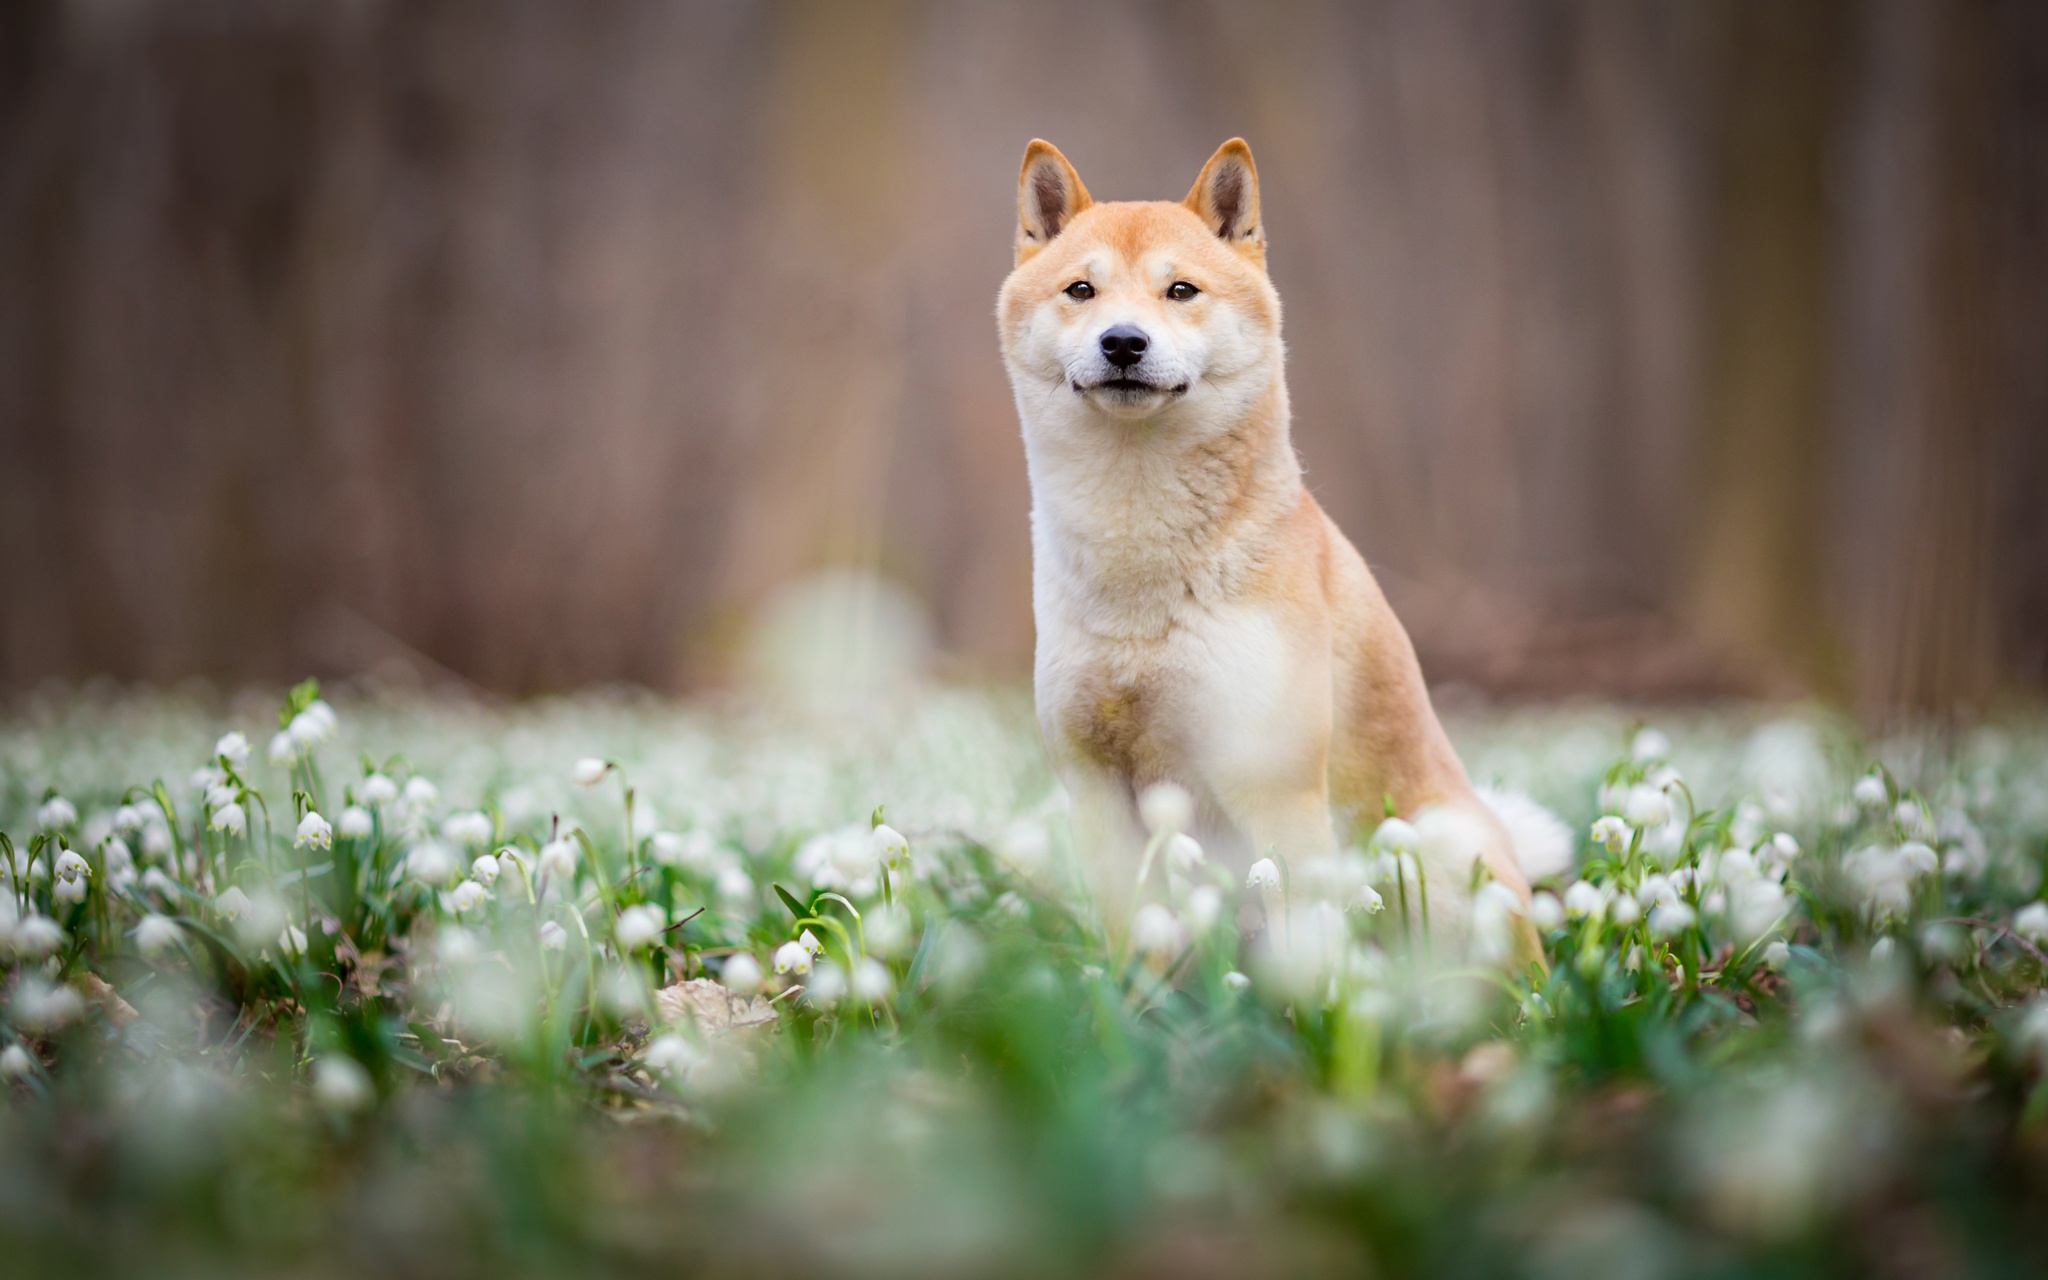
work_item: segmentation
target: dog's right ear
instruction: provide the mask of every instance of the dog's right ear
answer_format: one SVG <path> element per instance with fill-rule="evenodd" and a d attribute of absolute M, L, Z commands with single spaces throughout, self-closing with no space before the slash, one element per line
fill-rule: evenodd
<path fill-rule="evenodd" d="M 1093 201 L 1075 169 L 1055 146 L 1041 139 L 1034 139 L 1027 148 L 1019 177 L 1019 218 L 1015 261 L 1020 265 L 1045 247 L 1078 214 L 1091 206 Z"/>

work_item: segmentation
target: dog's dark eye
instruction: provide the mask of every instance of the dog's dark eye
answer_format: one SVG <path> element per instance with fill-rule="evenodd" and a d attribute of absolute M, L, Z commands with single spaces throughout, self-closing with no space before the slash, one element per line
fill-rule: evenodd
<path fill-rule="evenodd" d="M 1167 291 L 1167 295 L 1170 299 L 1178 301 L 1186 301 L 1196 296 L 1200 291 L 1197 287 L 1186 281 L 1175 281 Z"/>
<path fill-rule="evenodd" d="M 1076 281 L 1068 286 L 1064 291 L 1066 295 L 1076 300 L 1086 300 L 1093 297 L 1095 292 L 1091 284 L 1085 281 Z"/>

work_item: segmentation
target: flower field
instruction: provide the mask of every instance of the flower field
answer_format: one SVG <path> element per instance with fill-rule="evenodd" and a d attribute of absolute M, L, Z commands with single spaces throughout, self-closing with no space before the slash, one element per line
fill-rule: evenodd
<path fill-rule="evenodd" d="M 1481 885 L 1467 929 L 1432 936 L 1421 834 L 1400 820 L 1364 825 L 1339 859 L 1225 870 L 1186 836 L 1180 797 L 1148 792 L 1147 907 L 1108 931 L 1075 887 L 1062 807 L 1021 690 L 935 688 L 836 715 L 606 695 L 506 706 L 305 685 L 284 696 L 41 691 L 0 720 L 1 1250 L 8 1274 L 120 1272 L 336 1275 L 1483 1275 L 1555 1277 L 2040 1274 L 2048 1267 L 2048 903 L 2048 723 L 2027 719 L 1874 743 L 1821 713 L 1736 710 L 1639 716 L 1603 707 L 1462 712 L 1449 722 L 1475 778 L 1527 793 L 1569 825 L 1577 865 L 1544 881 L 1531 909 Z M 1544 942 L 1542 965 L 1514 959 L 1522 913 Z"/>

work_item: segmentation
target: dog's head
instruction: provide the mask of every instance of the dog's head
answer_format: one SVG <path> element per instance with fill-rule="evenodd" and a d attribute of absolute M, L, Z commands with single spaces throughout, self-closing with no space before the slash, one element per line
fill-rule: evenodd
<path fill-rule="evenodd" d="M 998 310 L 1005 359 L 1028 417 L 1085 423 L 1101 419 L 1227 422 L 1243 415 L 1267 389 L 1280 368 L 1280 303 L 1265 270 L 1265 242 L 1255 165 L 1245 141 L 1233 138 L 1212 155 L 1184 201 L 1095 203 L 1067 158 L 1049 143 L 1036 139 L 1027 148 L 1020 177 L 1016 265 L 999 295 Z"/>

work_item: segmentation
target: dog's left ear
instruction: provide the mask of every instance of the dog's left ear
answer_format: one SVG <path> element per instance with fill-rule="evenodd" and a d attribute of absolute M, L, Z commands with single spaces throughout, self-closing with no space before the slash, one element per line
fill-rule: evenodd
<path fill-rule="evenodd" d="M 1206 223 L 1218 237 L 1236 249 L 1263 260 L 1265 244 L 1256 170 L 1250 149 L 1242 138 L 1231 138 L 1212 155 L 1183 203 Z"/>

